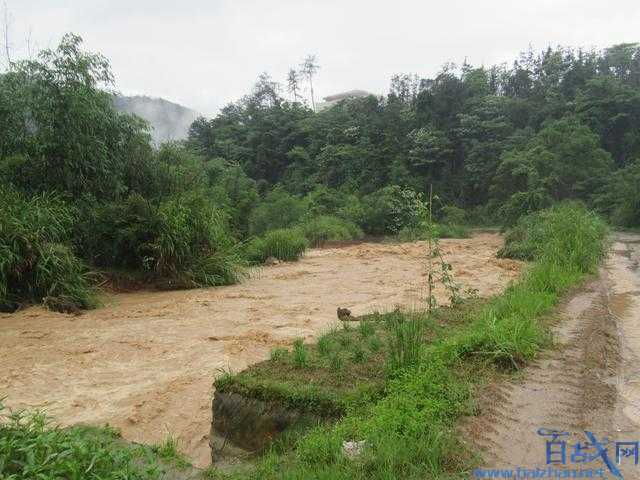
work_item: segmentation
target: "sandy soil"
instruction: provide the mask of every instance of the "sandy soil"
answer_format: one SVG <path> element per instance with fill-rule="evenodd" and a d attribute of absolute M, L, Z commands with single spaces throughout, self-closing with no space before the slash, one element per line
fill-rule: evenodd
<path fill-rule="evenodd" d="M 266 267 L 253 273 L 250 279 L 239 285 L 186 291 L 117 294 L 107 298 L 104 307 L 78 316 L 59 314 L 35 307 L 0 317 L 0 397 L 7 396 L 6 403 L 13 408 L 45 408 L 56 421 L 66 424 L 82 422 L 96 424 L 108 423 L 121 428 L 125 438 L 141 442 L 159 442 L 170 433 L 179 439 L 182 448 L 200 466 L 208 463 L 210 454 L 207 439 L 210 422 L 211 385 L 215 376 L 225 369 L 238 370 L 266 358 L 272 346 L 289 343 L 295 338 L 310 339 L 336 323 L 336 307 L 347 307 L 357 314 L 400 307 L 419 307 L 425 299 L 425 245 L 418 243 L 397 245 L 368 243 L 339 248 L 311 250 L 300 262 Z M 498 292 L 519 274 L 522 263 L 494 258 L 503 240 L 496 234 L 480 234 L 465 240 L 442 240 L 441 245 L 446 260 L 452 264 L 455 278 L 466 287 L 476 288 L 483 297 Z M 440 301 L 446 298 L 441 291 L 436 291 Z"/>
<path fill-rule="evenodd" d="M 609 438 L 608 457 L 615 463 L 615 441 L 640 441 L 640 276 L 638 270 L 640 259 L 640 235 L 617 234 L 609 255 L 598 276 L 572 295 L 560 310 L 560 321 L 554 331 L 558 348 L 548 352 L 526 370 L 517 381 L 501 382 L 483 389 L 480 402 L 482 414 L 464 425 L 465 434 L 484 452 L 485 467 L 493 469 L 546 468 L 546 441 L 552 438 L 538 435 L 538 428 L 570 433 L 559 439 L 567 441 L 567 468 L 603 468 L 606 478 L 615 478 L 600 458 L 588 463 L 571 463 L 570 458 L 573 443 L 587 441 L 585 430 L 593 432 L 598 440 Z M 625 479 L 640 479 L 640 466 L 634 466 L 632 458 L 624 460 L 618 467 Z"/>

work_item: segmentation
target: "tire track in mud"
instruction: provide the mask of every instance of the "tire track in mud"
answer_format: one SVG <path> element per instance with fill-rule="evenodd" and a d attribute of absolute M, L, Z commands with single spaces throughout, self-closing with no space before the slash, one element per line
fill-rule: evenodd
<path fill-rule="evenodd" d="M 526 368 L 516 380 L 490 384 L 479 393 L 480 415 L 467 420 L 461 431 L 481 453 L 484 469 L 547 468 L 546 441 L 552 438 L 538 435 L 538 429 L 543 428 L 570 433 L 561 440 L 567 441 L 567 469 L 604 468 L 606 478 L 613 478 L 600 458 L 587 463 L 572 463 L 570 457 L 574 443 L 587 441 L 584 431 L 593 432 L 598 440 L 609 439 L 608 456 L 615 463 L 615 441 L 640 441 L 640 303 L 638 299 L 640 280 L 637 269 L 640 250 L 640 235 L 616 235 L 610 253 L 597 278 L 590 281 L 561 305 L 558 311 L 558 321 L 553 329 L 555 346 Z M 640 467 L 627 460 L 618 467 L 625 479 L 640 479 Z M 566 468 L 561 465 L 552 465 L 559 469 Z"/>

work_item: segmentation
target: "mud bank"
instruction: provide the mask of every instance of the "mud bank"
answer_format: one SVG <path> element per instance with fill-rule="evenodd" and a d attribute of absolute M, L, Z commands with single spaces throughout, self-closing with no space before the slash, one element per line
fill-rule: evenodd
<path fill-rule="evenodd" d="M 593 432 L 598 440 L 609 439 L 608 454 L 612 462 L 616 461 L 615 442 L 640 441 L 640 395 L 638 362 L 640 358 L 640 274 L 638 270 L 640 259 L 640 235 L 618 234 L 613 237 L 612 248 L 596 279 L 592 279 L 578 291 L 573 293 L 559 309 L 559 321 L 553 332 L 557 347 L 545 353 L 535 362 L 524 370 L 518 380 L 494 383 L 480 391 L 480 415 L 464 423 L 462 435 L 483 451 L 484 467 L 490 469 L 547 468 L 546 441 L 553 437 L 538 434 L 540 428 L 569 433 L 559 438 L 567 443 L 567 465 L 552 465 L 557 469 L 604 468 L 605 478 L 615 478 L 600 459 L 587 463 L 571 463 L 570 455 L 575 442 L 587 442 L 585 431 Z M 640 478 L 640 471 L 630 458 L 617 467 L 626 480 Z"/>
<path fill-rule="evenodd" d="M 0 314 L 0 394 L 12 408 L 43 408 L 61 424 L 85 423 L 98 424 L 108 423 L 121 429 L 126 439 L 146 443 L 160 442 L 170 433 L 178 439 L 182 449 L 200 466 L 208 464 L 210 457 L 208 438 L 211 419 L 212 379 L 223 370 L 237 371 L 266 358 L 272 347 L 291 343 L 294 338 L 311 339 L 337 322 L 335 311 L 338 306 L 350 308 L 354 315 L 401 307 L 408 308 L 422 306 L 425 296 L 425 244 L 417 243 L 396 245 L 365 243 L 346 247 L 311 250 L 300 262 L 267 267 L 256 271 L 242 285 L 186 291 L 119 294 L 106 298 L 104 307 L 75 317 L 33 307 L 10 315 Z M 455 278 L 466 287 L 478 289 L 480 295 L 487 296 L 498 292 L 519 275 L 522 263 L 494 257 L 503 242 L 499 235 L 486 233 L 467 239 L 441 241 L 442 251 L 447 261 L 452 264 Z M 436 290 L 436 296 L 444 302 L 444 292 Z"/>

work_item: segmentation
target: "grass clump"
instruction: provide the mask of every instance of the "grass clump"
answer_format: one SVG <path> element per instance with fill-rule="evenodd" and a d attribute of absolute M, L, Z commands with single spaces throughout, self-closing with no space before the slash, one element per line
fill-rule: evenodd
<path fill-rule="evenodd" d="M 275 362 L 277 362 L 286 361 L 289 357 L 289 351 L 285 348 L 281 347 L 277 347 L 273 349 L 272 349 L 270 353 L 270 359 Z"/>
<path fill-rule="evenodd" d="M 423 348 L 424 340 L 423 336 L 424 330 L 423 321 L 421 317 L 412 318 L 405 315 L 400 312 L 393 312 L 389 317 L 387 321 L 387 327 L 390 333 L 389 338 L 389 358 L 388 365 L 391 370 L 398 370 L 416 365 L 418 363 Z"/>
<path fill-rule="evenodd" d="M 74 253 L 71 243 L 72 230 L 76 212 L 55 194 L 39 194 L 29 198 L 8 188 L 0 188 L 0 288 L 0 311 L 13 311 L 25 302 L 43 303 L 51 309 L 68 312 L 95 306 L 97 302 L 90 282 L 86 266 Z"/>
<path fill-rule="evenodd" d="M 178 447 L 178 442 L 176 438 L 172 436 L 168 436 L 162 443 L 152 446 L 151 449 L 159 458 L 166 462 L 174 465 L 177 469 L 183 470 L 191 466 L 191 463 L 185 455 L 179 452 Z"/>
<path fill-rule="evenodd" d="M 329 336 L 327 335 L 322 335 L 318 340 L 317 345 L 318 351 L 321 356 L 325 357 L 330 353 L 331 349 L 332 342 Z"/>
<path fill-rule="evenodd" d="M 365 320 L 361 320 L 358 327 L 358 330 L 360 334 L 363 338 L 366 338 L 372 336 L 375 332 L 375 328 L 373 324 L 369 321 Z"/>
<path fill-rule="evenodd" d="M 520 218 L 514 227 L 506 232 L 505 246 L 498 252 L 498 256 L 526 260 L 537 260 L 544 256 L 546 261 L 586 271 L 595 266 L 603 255 L 606 247 L 602 240 L 607 232 L 606 224 L 594 213 L 587 210 L 582 204 L 574 202 L 565 202 L 548 209 L 533 213 Z"/>
<path fill-rule="evenodd" d="M 173 459 L 178 458 L 178 454 L 167 457 L 167 464 L 151 449 L 141 446 L 134 446 L 124 443 L 115 429 L 82 426 L 63 428 L 52 425 L 42 413 L 9 412 L 0 404 L 0 477 L 13 480 L 55 479 L 154 480 L 163 478 L 167 469 L 173 467 Z"/>
<path fill-rule="evenodd" d="M 292 359 L 294 364 L 298 367 L 303 368 L 308 366 L 308 353 L 306 347 L 301 339 L 294 340 Z"/>
<path fill-rule="evenodd" d="M 360 228 L 353 223 L 334 216 L 327 215 L 323 215 L 308 220 L 300 225 L 301 230 L 311 246 L 315 247 L 320 246 L 327 242 L 338 241 L 347 241 L 362 238 L 364 234 Z"/>
<path fill-rule="evenodd" d="M 250 241 L 245 248 L 245 254 L 248 260 L 254 263 L 263 263 L 270 258 L 274 258 L 283 261 L 297 261 L 308 247 L 307 241 L 299 229 L 292 229 L 278 229 L 267 232 L 264 237 L 255 238 Z"/>

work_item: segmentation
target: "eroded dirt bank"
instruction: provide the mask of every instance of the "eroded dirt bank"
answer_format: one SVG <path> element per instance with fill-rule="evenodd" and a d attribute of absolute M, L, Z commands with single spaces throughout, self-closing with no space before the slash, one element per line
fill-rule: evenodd
<path fill-rule="evenodd" d="M 238 370 L 267 357 L 272 346 L 289 343 L 296 337 L 309 339 L 336 323 L 336 307 L 349 307 L 354 314 L 394 308 L 420 306 L 425 296 L 425 245 L 419 242 L 412 244 L 362 244 L 340 248 L 311 250 L 300 262 L 272 266 L 254 272 L 251 278 L 240 285 L 187 291 L 118 294 L 106 299 L 104 307 L 76 317 L 33 308 L 0 317 L 0 397 L 7 396 L 6 404 L 14 408 L 45 408 L 55 420 L 64 424 L 83 422 L 95 424 L 109 423 L 122 429 L 125 438 L 141 442 L 159 442 L 170 433 L 179 439 L 182 449 L 200 465 L 208 463 L 210 455 L 207 439 L 210 422 L 211 381 L 221 369 Z M 494 258 L 503 241 L 497 234 L 480 234 L 466 240 L 443 240 L 441 244 L 446 260 L 452 264 L 455 278 L 466 287 L 475 288 L 484 296 L 498 292 L 518 275 L 522 263 Z"/>
<path fill-rule="evenodd" d="M 596 454 L 596 460 L 586 463 L 572 462 L 573 445 L 577 442 L 587 442 L 585 431 L 593 432 L 597 440 L 609 439 L 608 456 L 611 462 L 616 463 L 616 442 L 640 441 L 640 275 L 637 268 L 640 257 L 640 235 L 616 234 L 610 252 L 596 279 L 590 281 L 563 304 L 560 310 L 560 320 L 554 331 L 557 348 L 544 354 L 540 359 L 525 369 L 519 380 L 491 385 L 481 392 L 481 415 L 470 420 L 463 430 L 483 452 L 484 467 L 489 469 L 548 468 L 546 444 L 552 437 L 538 435 L 539 428 L 570 433 L 557 439 L 567 442 L 566 467 L 555 463 L 554 468 L 575 469 L 603 468 L 606 478 L 616 478 L 593 449 L 584 450 L 590 455 Z M 625 479 L 640 479 L 640 465 L 634 465 L 633 457 L 624 459 L 617 467 Z M 558 460 L 562 458 L 555 454 L 551 459 Z"/>

